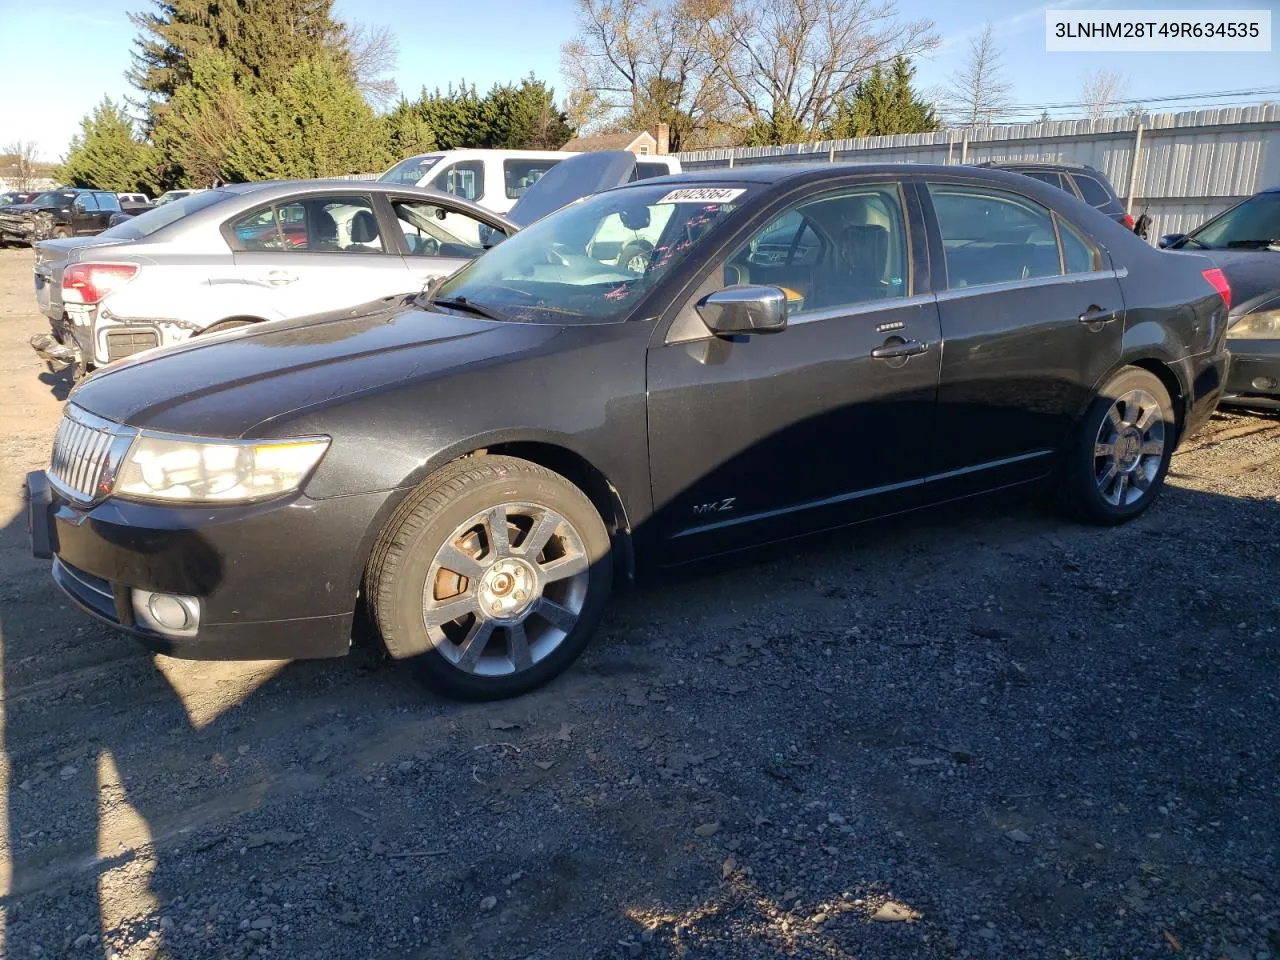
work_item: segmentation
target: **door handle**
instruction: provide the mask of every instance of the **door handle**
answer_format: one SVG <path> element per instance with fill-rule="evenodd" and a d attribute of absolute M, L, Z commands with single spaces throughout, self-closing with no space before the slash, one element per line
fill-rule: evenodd
<path fill-rule="evenodd" d="M 272 285 L 283 285 L 291 283 L 297 280 L 297 276 L 290 273 L 284 270 L 272 270 L 267 273 L 266 278 L 266 282 Z"/>
<path fill-rule="evenodd" d="M 1091 305 L 1086 311 L 1079 315 L 1078 319 L 1080 323 L 1091 324 L 1107 323 L 1115 320 L 1118 316 L 1118 311 L 1114 309 L 1100 307 L 1096 305 Z"/>
<path fill-rule="evenodd" d="M 900 337 L 890 337 L 885 343 L 871 351 L 871 357 L 878 359 L 889 359 L 904 358 L 924 353 L 929 349 L 929 345 L 916 340 L 905 340 Z"/>

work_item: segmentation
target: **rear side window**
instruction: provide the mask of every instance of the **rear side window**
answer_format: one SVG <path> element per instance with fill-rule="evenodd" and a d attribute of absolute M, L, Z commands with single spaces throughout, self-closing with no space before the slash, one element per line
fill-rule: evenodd
<path fill-rule="evenodd" d="M 158 206 L 105 231 L 101 236 L 128 239 L 137 239 L 149 236 L 163 228 L 182 220 L 189 215 L 207 207 L 234 198 L 234 194 L 214 189 L 210 189 Z"/>
<path fill-rule="evenodd" d="M 1018 171 L 1031 178 L 1038 180 L 1068 192 L 1072 192 L 1069 186 L 1064 185 L 1060 174 L 1053 171 Z"/>
<path fill-rule="evenodd" d="M 99 209 L 106 211 L 119 211 L 120 207 L 118 199 L 115 194 L 105 193 L 95 194 L 98 201 Z"/>
<path fill-rule="evenodd" d="M 559 161 L 555 159 L 528 160 L 508 159 L 503 162 L 505 194 L 508 199 L 518 199 L 549 170 Z"/>
<path fill-rule="evenodd" d="M 320 196 L 286 201 L 254 211 L 230 222 L 224 229 L 234 250 L 247 252 L 265 251 L 376 254 L 384 250 L 377 219 L 369 198 L 358 196 Z"/>
<path fill-rule="evenodd" d="M 1062 247 L 1065 272 L 1069 274 L 1091 272 L 1100 268 L 1100 256 L 1094 249 L 1073 227 L 1060 217 L 1056 217 Z"/>
<path fill-rule="evenodd" d="M 1073 174 L 1074 178 L 1083 199 L 1094 207 L 1102 207 L 1108 205 L 1111 201 L 1111 194 L 1099 181 L 1092 177 L 1080 174 Z"/>
<path fill-rule="evenodd" d="M 433 179 L 431 186 L 438 190 L 451 193 L 464 199 L 474 201 L 484 195 L 484 165 L 482 160 L 459 161 L 448 166 Z"/>
<path fill-rule="evenodd" d="M 943 243 L 950 290 L 1051 276 L 1060 274 L 1059 254 L 1052 216 L 1048 209 L 1024 197 L 1000 191 L 964 186 L 929 184 L 929 190 Z"/>

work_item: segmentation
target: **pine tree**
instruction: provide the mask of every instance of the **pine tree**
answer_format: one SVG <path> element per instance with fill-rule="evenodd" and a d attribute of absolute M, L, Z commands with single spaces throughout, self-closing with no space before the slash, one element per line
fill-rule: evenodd
<path fill-rule="evenodd" d="M 248 95 L 237 81 L 235 65 L 230 56 L 221 52 L 211 51 L 196 55 L 190 62 L 191 78 L 176 89 L 168 103 L 155 105 L 151 141 L 167 162 L 166 177 L 174 186 L 205 187 L 215 182 L 238 179 L 237 172 L 229 162 L 235 143 L 241 138 L 248 123 Z"/>
<path fill-rule="evenodd" d="M 301 59 L 321 53 L 327 47 L 342 51 L 340 26 L 332 15 L 332 0 L 152 0 L 154 10 L 129 15 L 139 31 L 128 78 L 141 92 L 164 102 L 192 78 L 192 59 L 205 52 L 220 51 L 229 56 L 236 82 L 252 91 L 264 86 L 269 89 Z"/>
<path fill-rule="evenodd" d="M 912 85 L 915 69 L 905 57 L 897 57 L 887 73 L 878 65 L 856 84 L 852 97 L 839 104 L 827 134 L 833 138 L 847 138 L 937 131 L 939 125 L 934 108 L 918 97 Z"/>
<path fill-rule="evenodd" d="M 234 177 L 246 179 L 304 179 L 381 170 L 391 162 L 384 137 L 385 128 L 348 77 L 343 65 L 324 55 L 305 58 L 294 65 L 275 90 L 258 92 L 247 103 L 245 124 L 228 157 L 228 168 Z"/>
<path fill-rule="evenodd" d="M 481 102 L 479 111 L 485 136 L 483 146 L 493 148 L 555 150 L 569 140 L 573 134 L 566 115 L 556 107 L 553 90 L 531 74 L 518 85 L 495 85 Z"/>
<path fill-rule="evenodd" d="M 118 106 L 105 96 L 98 106 L 81 120 L 81 132 L 72 139 L 67 157 L 56 173 L 57 179 L 69 185 L 125 192 L 153 190 L 156 184 L 154 150 L 135 135 L 133 122 L 122 106 Z"/>
<path fill-rule="evenodd" d="M 393 159 L 404 158 L 436 149 L 436 142 L 434 132 L 413 103 L 402 97 L 396 107 L 383 118 L 386 140 L 389 152 Z"/>

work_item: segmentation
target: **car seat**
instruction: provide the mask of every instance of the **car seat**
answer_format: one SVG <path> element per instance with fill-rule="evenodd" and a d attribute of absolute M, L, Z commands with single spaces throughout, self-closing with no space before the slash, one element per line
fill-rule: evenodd
<path fill-rule="evenodd" d="M 337 251 L 341 249 L 338 242 L 338 227 L 335 219 L 327 210 L 313 210 L 311 218 L 311 232 L 314 242 L 314 249 L 322 251 Z"/>
<path fill-rule="evenodd" d="M 355 213 L 350 223 L 351 246 L 365 250 L 378 251 L 382 249 L 379 239 L 378 225 L 374 214 L 368 210 L 360 210 Z"/>

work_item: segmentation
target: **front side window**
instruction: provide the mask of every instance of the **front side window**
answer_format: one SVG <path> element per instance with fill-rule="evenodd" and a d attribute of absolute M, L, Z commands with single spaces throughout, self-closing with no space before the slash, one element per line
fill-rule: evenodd
<path fill-rule="evenodd" d="M 973 186 L 929 184 L 928 188 L 943 241 L 949 288 L 954 289 L 1058 275 L 1061 267 L 1052 216 L 1044 206 L 1018 195 Z"/>
<path fill-rule="evenodd" d="M 459 161 L 450 165 L 440 172 L 431 183 L 432 188 L 456 195 L 464 199 L 474 201 L 479 199 L 484 194 L 484 164 L 481 160 Z"/>
<path fill-rule="evenodd" d="M 791 316 L 907 296 L 907 238 L 901 201 L 897 185 L 878 185 L 848 189 L 806 200 L 772 220 L 728 260 L 725 267 L 725 284 L 759 284 L 781 288 L 788 295 Z"/>
<path fill-rule="evenodd" d="M 77 208 L 85 212 L 96 212 L 99 208 L 98 203 L 93 194 L 79 194 L 76 199 L 75 204 Z"/>
<path fill-rule="evenodd" d="M 1265 192 L 1251 197 L 1212 220 L 1174 245 L 1178 247 L 1220 249 L 1232 248 L 1243 249 L 1267 249 L 1280 247 L 1280 192 Z"/>
<path fill-rule="evenodd" d="M 1086 202 L 1095 207 L 1102 207 L 1108 205 L 1111 201 L 1111 196 L 1108 190 L 1095 178 L 1076 173 L 1073 176 L 1083 198 Z"/>
<path fill-rule="evenodd" d="M 392 200 L 392 206 L 405 239 L 410 255 L 423 257 L 474 258 L 502 240 L 501 232 L 463 213 L 449 211 L 438 205 L 422 201 Z"/>
<path fill-rule="evenodd" d="M 397 164 L 378 178 L 381 182 L 389 182 L 407 186 L 415 186 L 427 175 L 433 166 L 442 158 L 441 154 L 428 155 L 411 157 Z"/>
<path fill-rule="evenodd" d="M 377 219 L 367 196 L 302 198 L 283 202 L 250 213 L 232 222 L 228 227 L 234 248 L 241 251 L 269 251 L 374 254 L 384 252 Z"/>
<path fill-rule="evenodd" d="M 537 221 L 454 274 L 437 289 L 434 299 L 489 311 L 507 320 L 561 324 L 612 322 L 623 318 L 655 284 L 678 264 L 697 254 L 756 186 L 743 184 L 730 186 L 662 184 L 610 190 L 565 207 Z M 649 243 L 653 247 L 642 254 L 624 256 L 624 250 L 644 250 Z"/>
<path fill-rule="evenodd" d="M 519 199 L 523 194 L 560 160 L 548 158 L 536 160 L 522 159 L 508 159 L 503 161 L 505 194 L 508 199 Z"/>

